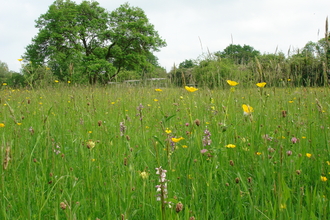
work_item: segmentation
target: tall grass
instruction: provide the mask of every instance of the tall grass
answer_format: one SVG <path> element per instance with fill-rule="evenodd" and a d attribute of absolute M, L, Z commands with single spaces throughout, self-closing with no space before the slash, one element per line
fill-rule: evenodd
<path fill-rule="evenodd" d="M 233 89 L 215 90 L 201 89 L 192 93 L 180 88 L 163 88 L 159 91 L 146 87 L 78 87 L 57 84 L 47 89 L 29 90 L 14 90 L 7 88 L 1 89 L 0 118 L 0 141 L 2 162 L 0 192 L 0 219 L 329 219 L 329 160 L 329 88 L 265 88 L 261 90 L 257 88 L 242 89 L 240 84 Z M 162 200 L 157 202 L 159 175 L 154 168 L 166 170 L 166 185 L 161 194 Z M 243 115 L 242 104 L 253 106 L 252 114 Z M 171 139 L 181 137 L 185 138 L 175 142 Z M 176 205 L 182 203 L 183 209 Z"/>

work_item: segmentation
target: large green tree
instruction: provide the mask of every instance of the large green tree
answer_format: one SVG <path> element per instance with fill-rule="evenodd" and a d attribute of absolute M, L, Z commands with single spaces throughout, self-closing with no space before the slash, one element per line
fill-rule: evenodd
<path fill-rule="evenodd" d="M 42 65 L 48 66 L 59 79 L 68 79 L 73 80 L 87 77 L 90 83 L 94 83 L 99 79 L 110 80 L 117 76 L 123 69 L 136 70 L 142 69 L 149 65 L 148 58 L 153 52 L 166 45 L 165 41 L 160 37 L 154 27 L 149 21 L 143 10 L 137 7 L 133 7 L 126 3 L 122 5 L 114 11 L 109 12 L 103 8 L 95 1 L 83 1 L 81 5 L 69 0 L 57 0 L 51 5 L 46 13 L 40 16 L 36 23 L 39 33 L 32 39 L 32 43 L 27 46 L 24 58 L 28 61 L 27 65 L 37 66 Z"/>
<path fill-rule="evenodd" d="M 245 46 L 231 44 L 222 51 L 217 52 L 214 54 L 222 58 L 227 58 L 231 59 L 237 64 L 246 64 L 252 60 L 254 60 L 256 56 L 260 56 L 260 52 L 256 50 L 252 47 L 248 45 L 243 45 Z"/>

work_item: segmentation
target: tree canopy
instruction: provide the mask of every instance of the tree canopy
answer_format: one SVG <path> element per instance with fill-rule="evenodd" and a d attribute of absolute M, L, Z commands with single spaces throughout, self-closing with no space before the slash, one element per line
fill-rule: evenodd
<path fill-rule="evenodd" d="M 260 52 L 256 50 L 252 47 L 248 45 L 243 45 L 245 46 L 230 44 L 232 45 L 230 45 L 223 50 L 225 51 L 215 53 L 215 55 L 219 56 L 223 58 L 228 58 L 232 59 L 235 63 L 240 64 L 245 64 L 254 59 L 255 57 L 260 55 Z"/>
<path fill-rule="evenodd" d="M 99 79 L 110 80 L 117 76 L 122 69 L 131 70 L 138 70 L 152 64 L 149 61 L 152 56 L 154 51 L 158 51 L 162 47 L 166 46 L 165 42 L 154 28 L 141 8 L 133 7 L 126 3 L 113 11 L 109 12 L 103 8 L 95 1 L 83 1 L 81 5 L 69 0 L 57 0 L 51 5 L 46 13 L 40 16 L 36 22 L 36 26 L 39 30 L 38 34 L 32 39 L 32 43 L 26 47 L 24 59 L 29 61 L 28 65 L 37 66 L 44 65 L 51 69 L 52 71 L 59 79 L 68 80 L 80 79 L 82 77 L 88 79 L 90 83 L 94 83 Z"/>

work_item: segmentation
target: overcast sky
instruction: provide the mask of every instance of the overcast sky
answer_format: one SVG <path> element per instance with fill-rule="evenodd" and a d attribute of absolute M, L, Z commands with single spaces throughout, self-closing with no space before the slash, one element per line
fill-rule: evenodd
<path fill-rule="evenodd" d="M 302 48 L 309 41 L 315 42 L 324 37 L 326 17 L 330 15 L 330 0 L 132 0 L 128 1 L 114 0 L 99 0 L 100 6 L 110 11 L 114 10 L 126 2 L 143 9 L 150 21 L 163 39 L 167 41 L 167 46 L 155 55 L 159 58 L 159 64 L 169 72 L 173 65 L 177 65 L 187 59 L 196 59 L 206 53 L 211 52 L 221 51 L 232 43 L 251 46 L 262 53 L 275 53 L 276 48 L 286 54 L 290 50 Z M 39 31 L 35 27 L 35 21 L 42 14 L 46 13 L 53 0 L 0 0 L 0 61 L 7 63 L 10 70 L 20 71 L 20 64 L 17 60 L 24 54 L 25 48 Z M 83 0 L 76 0 L 78 4 Z"/>

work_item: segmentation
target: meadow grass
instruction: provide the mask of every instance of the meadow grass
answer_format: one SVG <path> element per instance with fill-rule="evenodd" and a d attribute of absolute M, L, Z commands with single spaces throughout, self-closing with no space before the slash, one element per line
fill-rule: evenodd
<path fill-rule="evenodd" d="M 330 168 L 329 147 L 329 88 L 257 88 L 244 89 L 237 86 L 223 90 L 200 89 L 192 93 L 182 88 L 166 88 L 136 87 L 79 87 L 57 84 L 51 88 L 34 90 L 3 88 L 0 92 L 1 97 L 0 110 L 0 153 L 2 165 L 0 186 L 0 219 L 233 219 L 326 219 L 330 216 L 329 189 Z M 243 114 L 242 104 L 252 106 L 254 111 Z M 168 171 L 162 176 L 155 168 Z"/>

